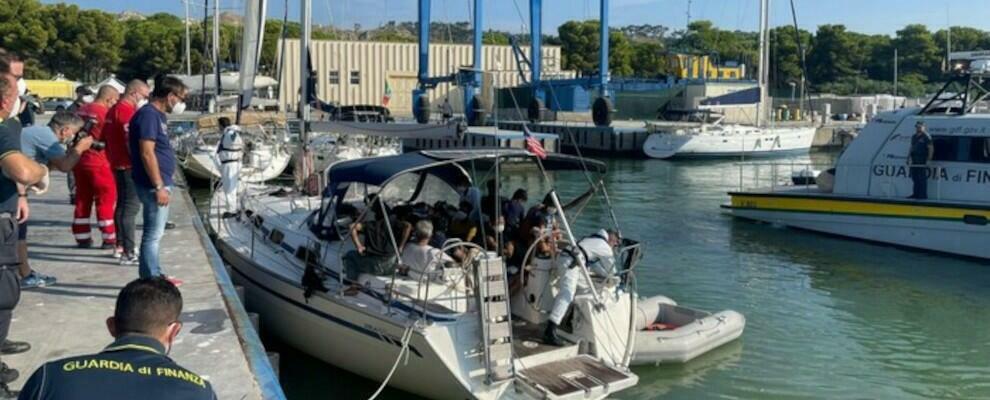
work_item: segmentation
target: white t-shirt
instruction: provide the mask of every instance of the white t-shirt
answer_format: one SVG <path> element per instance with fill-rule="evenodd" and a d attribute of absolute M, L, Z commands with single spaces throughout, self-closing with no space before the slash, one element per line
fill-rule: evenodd
<path fill-rule="evenodd" d="M 438 249 L 428 245 L 421 245 L 418 243 L 410 242 L 405 247 L 401 255 L 402 262 L 410 267 L 408 274 L 410 278 L 418 280 L 425 273 L 432 272 L 445 263 L 454 261 L 451 257 Z"/>

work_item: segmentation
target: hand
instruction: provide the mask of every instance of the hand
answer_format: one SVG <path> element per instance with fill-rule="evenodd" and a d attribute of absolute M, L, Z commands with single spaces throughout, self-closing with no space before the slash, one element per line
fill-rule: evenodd
<path fill-rule="evenodd" d="M 23 224 L 28 220 L 30 212 L 29 213 L 28 199 L 25 197 L 18 197 L 16 217 L 19 224 Z"/>
<path fill-rule="evenodd" d="M 81 154 L 82 153 L 90 149 L 94 141 L 92 136 L 87 135 L 79 140 L 74 146 L 74 149 Z"/>
<path fill-rule="evenodd" d="M 364 255 L 366 250 L 365 246 L 364 246 L 361 244 L 357 244 L 357 246 L 356 248 L 358 252 L 360 255 Z"/>
<path fill-rule="evenodd" d="M 50 177 L 48 168 L 46 166 L 42 166 L 45 171 L 44 175 L 40 181 L 29 187 L 31 191 L 37 194 L 42 194 L 48 191 L 50 181 Z"/>
<path fill-rule="evenodd" d="M 157 202 L 158 205 L 163 207 L 169 205 L 170 196 L 170 192 L 164 188 L 156 189 L 155 193 Z"/>

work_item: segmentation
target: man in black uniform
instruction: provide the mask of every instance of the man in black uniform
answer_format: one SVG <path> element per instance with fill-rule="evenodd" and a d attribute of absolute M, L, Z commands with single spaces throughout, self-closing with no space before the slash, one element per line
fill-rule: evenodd
<path fill-rule="evenodd" d="M 178 365 L 167 356 L 182 326 L 178 320 L 182 306 L 181 294 L 173 284 L 160 277 L 139 278 L 124 287 L 117 298 L 114 316 L 107 319 L 108 330 L 116 340 L 100 353 L 64 359 L 47 363 L 34 372 L 22 390 L 19 398 L 45 400 L 102 399 L 106 400 L 129 399 L 154 400 L 164 399 L 213 400 L 217 398 L 208 381 Z"/>
<path fill-rule="evenodd" d="M 47 168 L 35 163 L 20 152 L 20 142 L 21 126 L 16 117 L 15 110 L 20 110 L 17 81 L 22 72 L 23 62 L 12 54 L 0 49 L 0 354 L 11 354 L 26 351 L 31 347 L 26 343 L 7 341 L 13 311 L 20 299 L 20 279 L 17 265 L 21 263 L 17 253 L 16 242 L 12 244 L 11 239 L 18 226 L 19 208 L 19 194 L 22 190 L 37 184 L 39 189 L 43 189 L 42 179 L 48 174 Z M 12 394 L 7 388 L 7 384 L 17 379 L 20 373 L 0 361 L 0 398 L 9 398 Z"/>
<path fill-rule="evenodd" d="M 927 132 L 925 124 L 922 120 L 916 123 L 916 131 L 911 140 L 910 149 L 908 159 L 910 175 L 913 183 L 913 190 L 912 195 L 908 198 L 915 199 L 927 199 L 927 164 L 933 159 L 934 149 L 932 139 Z"/>

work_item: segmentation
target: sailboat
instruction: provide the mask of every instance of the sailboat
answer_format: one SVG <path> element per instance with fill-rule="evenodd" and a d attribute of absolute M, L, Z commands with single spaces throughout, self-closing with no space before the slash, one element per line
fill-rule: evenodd
<path fill-rule="evenodd" d="M 771 156 L 789 152 L 807 152 L 811 147 L 816 131 L 814 126 L 798 126 L 778 127 L 769 125 L 768 112 L 770 108 L 768 92 L 769 70 L 769 12 L 770 0 L 760 0 L 760 19 L 759 40 L 760 60 L 758 86 L 759 100 L 757 104 L 757 122 L 755 126 L 735 124 L 722 124 L 720 120 L 712 124 L 703 124 L 698 127 L 683 128 L 672 130 L 667 128 L 651 133 L 643 145 L 643 151 L 648 157 L 664 159 L 679 157 L 716 157 Z"/>

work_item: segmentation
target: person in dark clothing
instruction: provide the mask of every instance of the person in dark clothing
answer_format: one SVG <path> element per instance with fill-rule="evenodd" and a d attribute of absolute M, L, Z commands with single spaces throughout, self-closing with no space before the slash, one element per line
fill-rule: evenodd
<path fill-rule="evenodd" d="M 453 118 L 453 109 L 450 103 L 448 98 L 444 98 L 444 102 L 441 105 L 441 112 L 443 123 L 446 124 Z"/>
<path fill-rule="evenodd" d="M 36 369 L 21 391 L 21 399 L 98 399 L 111 400 L 135 399 L 150 400 L 167 399 L 212 400 L 217 398 L 209 382 L 200 376 L 180 366 L 167 356 L 183 326 L 179 319 L 182 307 L 181 292 L 172 284 L 161 276 L 134 280 L 124 287 L 117 297 L 114 315 L 106 320 L 108 331 L 116 340 L 99 353 L 49 362 Z"/>
<path fill-rule="evenodd" d="M 916 131 L 911 140 L 908 161 L 913 188 L 912 195 L 908 198 L 915 199 L 927 199 L 927 167 L 934 154 L 934 148 L 931 136 L 927 132 L 925 124 L 922 120 L 916 123 Z"/>
<path fill-rule="evenodd" d="M 31 348 L 27 343 L 7 341 L 12 318 L 12 313 L 20 299 L 20 281 L 18 271 L 20 260 L 17 249 L 17 235 L 19 219 L 27 217 L 19 206 L 20 190 L 33 187 L 41 191 L 47 189 L 44 180 L 48 173 L 47 168 L 33 161 L 21 153 L 21 126 L 14 111 L 20 109 L 17 82 L 23 71 L 23 62 L 12 54 L 0 49 L 0 171 L 0 253 L 0 354 L 12 354 L 25 351 Z M 10 398 L 15 395 L 6 385 L 20 377 L 17 371 L 0 362 L 0 398 Z"/>
<path fill-rule="evenodd" d="M 505 218 L 506 230 L 509 234 L 513 234 L 517 233 L 522 223 L 526 213 L 526 204 L 528 200 L 528 194 L 526 190 L 519 188 L 513 194 L 511 200 L 504 205 L 503 210 L 503 214 Z"/>
<path fill-rule="evenodd" d="M 349 251 L 343 258 L 346 276 L 353 284 L 345 294 L 351 295 L 356 294 L 360 286 L 358 279 L 362 273 L 369 273 L 380 276 L 392 274 L 396 266 L 396 254 L 403 249 L 410 235 L 412 227 L 409 223 L 401 221 L 394 216 L 387 215 L 379 198 L 375 197 L 369 203 L 370 211 L 375 217 L 374 221 L 354 223 L 351 228 L 351 238 L 356 250 Z M 360 234 L 364 236 L 363 241 Z"/>

